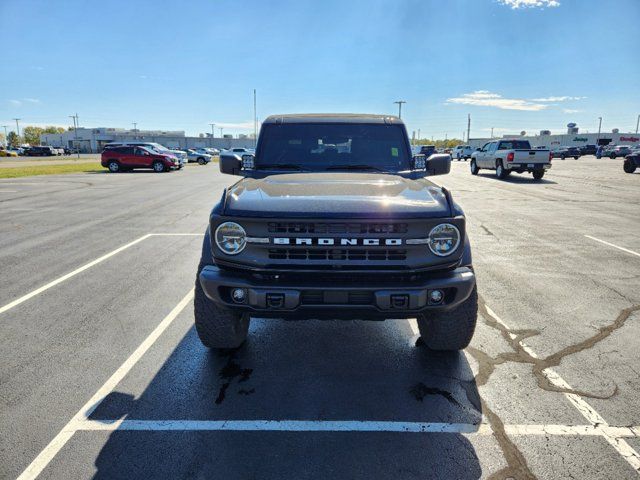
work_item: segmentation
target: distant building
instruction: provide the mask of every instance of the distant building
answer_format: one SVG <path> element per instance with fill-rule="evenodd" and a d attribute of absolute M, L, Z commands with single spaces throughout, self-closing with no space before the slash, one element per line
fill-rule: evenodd
<path fill-rule="evenodd" d="M 230 135 L 226 135 L 222 138 L 213 138 L 209 135 L 205 137 L 187 137 L 184 131 L 138 130 L 132 130 L 102 127 L 100 128 L 80 128 L 76 130 L 70 130 L 61 134 L 43 134 L 40 139 L 41 144 L 57 147 L 79 148 L 82 153 L 98 153 L 102 151 L 105 144 L 112 142 L 138 141 L 159 143 L 169 148 L 177 148 L 182 149 L 191 148 L 212 147 L 222 149 L 237 147 L 254 148 L 254 140 L 247 138 L 234 138 Z"/>
<path fill-rule="evenodd" d="M 541 131 L 539 135 L 522 135 L 518 134 L 504 135 L 499 138 L 470 138 L 468 144 L 474 148 L 481 147 L 488 142 L 498 140 L 501 138 L 516 138 L 529 141 L 532 147 L 544 147 L 552 149 L 562 146 L 574 146 L 578 147 L 586 145 L 640 145 L 640 134 L 634 133 L 620 133 L 615 128 L 613 132 L 589 133 L 578 133 L 552 134 L 547 130 Z"/>

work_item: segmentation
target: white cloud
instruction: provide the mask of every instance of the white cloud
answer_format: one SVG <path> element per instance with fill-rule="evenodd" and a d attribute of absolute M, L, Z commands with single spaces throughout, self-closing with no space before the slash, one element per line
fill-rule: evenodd
<path fill-rule="evenodd" d="M 538 111 L 548 108 L 548 105 L 524 99 L 517 99 L 503 98 L 500 94 L 494 93 L 484 90 L 480 90 L 470 93 L 466 93 L 459 97 L 455 97 L 447 99 L 446 103 L 460 104 L 491 107 L 507 110 Z"/>
<path fill-rule="evenodd" d="M 25 102 L 37 104 L 40 103 L 40 100 L 35 98 L 25 98 L 23 99 Z"/>
<path fill-rule="evenodd" d="M 532 101 L 539 102 L 559 102 L 566 101 L 581 100 L 586 98 L 588 97 L 580 96 L 549 96 L 551 97 L 538 98 L 532 99 Z"/>
<path fill-rule="evenodd" d="M 560 2 L 556 0 L 498 0 L 498 4 L 499 3 L 503 5 L 508 6 L 512 9 L 531 8 L 537 8 L 558 7 L 560 6 Z"/>
<path fill-rule="evenodd" d="M 582 110 L 574 109 L 563 109 L 563 113 L 565 113 L 569 114 L 582 112 Z"/>
<path fill-rule="evenodd" d="M 251 121 L 245 121 L 247 122 L 233 123 L 213 122 L 211 123 L 215 123 L 215 128 L 219 128 L 221 127 L 224 129 L 249 129 L 253 130 L 254 126 L 253 122 Z"/>
<path fill-rule="evenodd" d="M 14 99 L 10 99 L 12 100 L 9 100 L 9 103 L 14 106 L 21 106 L 22 104 L 22 102 L 18 100 Z"/>

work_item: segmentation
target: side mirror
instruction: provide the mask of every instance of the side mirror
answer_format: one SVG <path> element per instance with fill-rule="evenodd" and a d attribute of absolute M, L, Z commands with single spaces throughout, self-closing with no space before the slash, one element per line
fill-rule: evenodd
<path fill-rule="evenodd" d="M 451 163 L 451 156 L 448 154 L 434 154 L 429 157 L 426 162 L 426 171 L 429 176 L 438 175 L 442 175 L 450 173 Z"/>
<path fill-rule="evenodd" d="M 478 147 L 474 150 L 477 151 L 482 151 L 481 147 Z"/>
<path fill-rule="evenodd" d="M 219 161 L 219 166 L 220 172 L 224 174 L 235 175 L 241 175 L 242 161 L 235 155 L 221 155 Z"/>

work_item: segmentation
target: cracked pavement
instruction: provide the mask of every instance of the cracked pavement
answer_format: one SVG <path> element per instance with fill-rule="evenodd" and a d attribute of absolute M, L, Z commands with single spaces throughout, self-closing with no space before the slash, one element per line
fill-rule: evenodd
<path fill-rule="evenodd" d="M 453 162 L 451 175 L 433 179 L 447 187 L 466 212 L 480 297 L 479 325 L 471 345 L 463 354 L 445 354 L 428 351 L 408 321 L 364 322 L 326 321 L 296 322 L 254 320 L 247 345 L 221 356 L 206 351 L 196 338 L 190 303 L 177 317 L 45 467 L 39 478 L 455 478 L 474 479 L 639 478 L 634 455 L 640 448 L 640 360 L 636 343 L 640 335 L 640 258 L 589 239 L 585 234 L 639 252 L 640 234 L 638 175 L 623 174 L 620 160 L 585 158 L 575 161 L 557 161 L 542 182 L 534 183 L 529 175 L 513 175 L 503 182 L 487 171 L 471 177 L 467 162 Z M 199 236 L 150 237 L 81 274 L 0 315 L 0 478 L 16 478 L 192 287 L 200 250 Z M 209 209 L 233 178 L 219 175 L 216 164 L 170 174 L 74 175 L 10 181 L 11 188 L 0 192 L 0 306 L 120 246 L 151 232 L 202 233 Z M 228 427 L 236 422 L 275 422 L 271 429 L 255 430 Z M 162 422 L 188 422 L 199 428 L 171 430 Z M 334 421 L 333 431 L 316 429 Z M 120 429 L 112 428 L 113 420 L 124 420 Z"/>

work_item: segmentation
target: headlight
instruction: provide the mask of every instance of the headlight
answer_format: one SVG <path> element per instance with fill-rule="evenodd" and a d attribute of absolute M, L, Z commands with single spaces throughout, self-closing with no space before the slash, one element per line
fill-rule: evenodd
<path fill-rule="evenodd" d="M 218 248 L 228 255 L 235 255 L 240 253 L 246 246 L 246 233 L 243 227 L 236 223 L 232 222 L 225 222 L 218 226 L 215 232 L 215 240 Z"/>
<path fill-rule="evenodd" d="M 460 233 L 456 226 L 447 223 L 445 224 L 440 224 L 436 226 L 430 231 L 428 244 L 431 251 L 438 256 L 448 256 L 456 250 L 460 242 Z"/>

